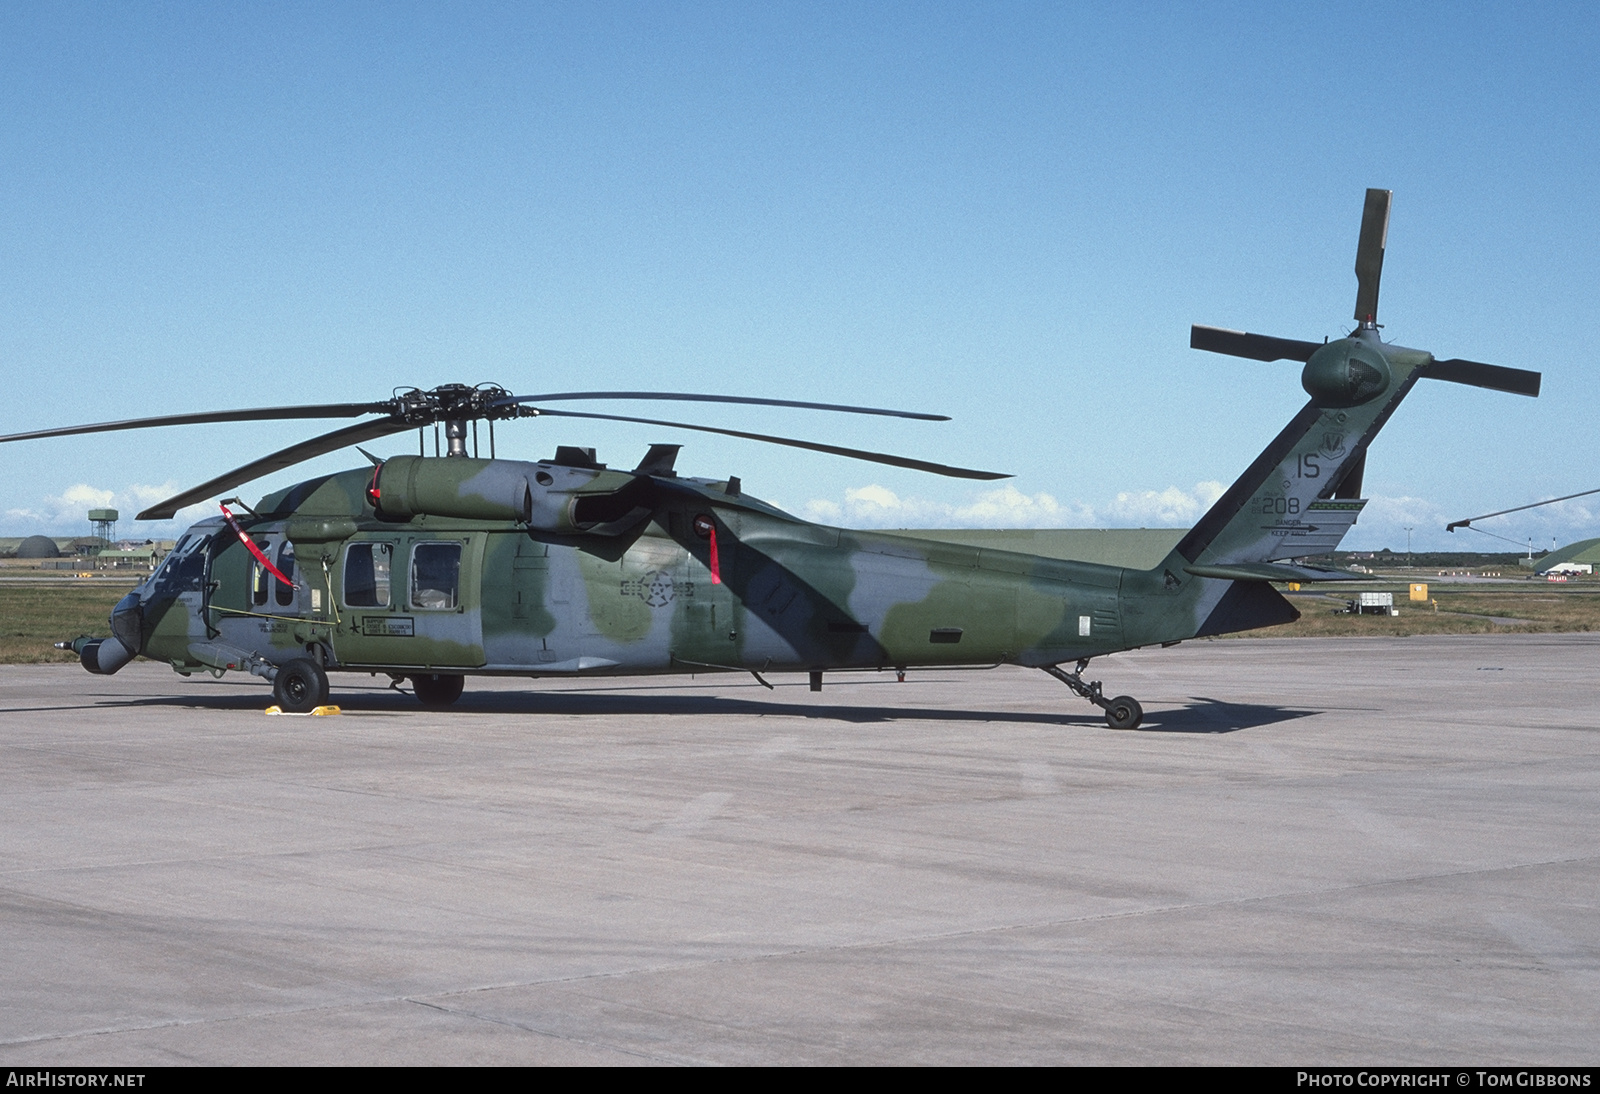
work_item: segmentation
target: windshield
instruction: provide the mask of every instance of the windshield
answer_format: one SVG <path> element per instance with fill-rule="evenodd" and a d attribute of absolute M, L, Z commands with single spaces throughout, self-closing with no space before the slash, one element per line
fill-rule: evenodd
<path fill-rule="evenodd" d="M 207 548 L 211 541 L 211 535 L 186 533 L 151 578 L 151 585 L 158 596 L 173 596 L 183 592 L 201 591 L 205 580 L 208 561 Z"/>

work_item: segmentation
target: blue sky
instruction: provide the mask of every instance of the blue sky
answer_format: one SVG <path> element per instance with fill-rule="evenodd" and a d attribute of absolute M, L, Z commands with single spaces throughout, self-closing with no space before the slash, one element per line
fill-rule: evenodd
<path fill-rule="evenodd" d="M 1345 333 L 1354 302 L 1353 258 L 1364 188 L 1395 190 L 1380 316 L 1387 338 L 1434 352 L 1545 372 L 1538 401 L 1439 383 L 1419 385 L 1371 451 L 1366 488 L 1373 501 L 1346 545 L 1423 547 L 1497 549 L 1487 536 L 1442 532 L 1447 520 L 1596 486 L 1592 332 L 1600 327 L 1599 8 L 1578 6 L 876 4 L 570 5 L 10 5 L 0 10 L 0 352 L 7 383 L 0 432 L 207 408 L 384 398 L 394 386 L 495 382 L 517 391 L 662 388 L 901 406 L 953 414 L 942 425 L 723 408 L 597 407 L 810 438 L 1016 473 L 997 488 L 653 427 L 541 420 L 500 431 L 500 454 L 534 459 L 573 443 L 630 467 L 651 441 L 685 442 L 680 471 L 742 478 L 747 490 L 801 514 L 860 526 L 1188 524 L 1304 402 L 1295 364 L 1260 364 L 1188 350 L 1191 321 L 1308 339 Z M 0 534 L 84 532 L 90 503 L 134 509 L 317 430 L 265 424 L 185 428 L 0 446 Z M 1600 536 L 1600 503 L 1588 499 L 1484 525 L 1516 540 Z M 362 460 L 330 456 L 243 489 L 247 497 Z M 122 534 L 172 535 L 178 525 L 123 521 Z"/>

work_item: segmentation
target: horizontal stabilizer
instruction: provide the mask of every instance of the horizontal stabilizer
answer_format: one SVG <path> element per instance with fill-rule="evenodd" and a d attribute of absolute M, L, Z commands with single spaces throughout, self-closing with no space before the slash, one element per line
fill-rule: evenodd
<path fill-rule="evenodd" d="M 1240 563 L 1229 565 L 1198 565 L 1185 567 L 1186 572 L 1201 577 L 1240 581 L 1293 582 L 1297 583 L 1362 580 L 1371 580 L 1370 576 L 1353 572 L 1276 563 Z"/>
<path fill-rule="evenodd" d="M 1199 325 L 1191 325 L 1191 348 L 1261 361 L 1290 360 L 1305 362 L 1322 344 Z"/>
<path fill-rule="evenodd" d="M 1365 499 L 1319 499 L 1310 501 L 1294 516 L 1268 516 L 1255 509 L 1245 516 L 1240 531 L 1247 529 L 1249 538 L 1243 552 L 1231 551 L 1214 560 L 1224 566 L 1242 562 L 1270 562 L 1323 555 L 1336 550 L 1349 530 L 1356 522 L 1366 503 Z"/>
<path fill-rule="evenodd" d="M 1539 395 L 1542 377 L 1539 372 L 1492 365 L 1460 359 L 1434 360 L 1427 366 L 1425 375 L 1429 378 L 1483 388 L 1535 397 Z"/>

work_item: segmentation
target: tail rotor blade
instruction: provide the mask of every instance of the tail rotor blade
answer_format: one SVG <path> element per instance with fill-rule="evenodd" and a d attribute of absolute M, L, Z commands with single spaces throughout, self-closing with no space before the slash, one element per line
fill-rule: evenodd
<path fill-rule="evenodd" d="M 1355 266 L 1358 283 L 1358 294 L 1354 318 L 1362 324 L 1375 324 L 1391 201 L 1393 191 L 1368 188 L 1366 195 Z"/>
<path fill-rule="evenodd" d="M 1320 347 L 1321 343 L 1293 340 L 1200 325 L 1191 325 L 1191 348 L 1261 361 L 1290 360 L 1305 362 Z"/>
<path fill-rule="evenodd" d="M 1427 366 L 1425 375 L 1429 378 L 1499 391 L 1537 397 L 1540 391 L 1542 374 L 1538 372 L 1492 365 L 1460 359 L 1434 360 Z"/>

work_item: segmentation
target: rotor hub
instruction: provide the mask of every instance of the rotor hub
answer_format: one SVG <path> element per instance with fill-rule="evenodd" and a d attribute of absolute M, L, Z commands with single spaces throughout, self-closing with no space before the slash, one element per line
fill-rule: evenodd
<path fill-rule="evenodd" d="M 1351 338 L 1327 344 L 1311 355 L 1303 370 L 1302 385 L 1319 407 L 1348 408 L 1366 403 L 1388 389 L 1392 381 L 1391 369 L 1381 352 L 1359 339 Z"/>
<path fill-rule="evenodd" d="M 458 384 L 447 384 L 428 390 L 414 388 L 399 390 L 389 405 L 391 414 L 411 426 L 423 426 L 441 422 L 463 422 L 480 419 L 501 420 L 523 416 L 523 407 L 513 402 L 510 393 L 498 385 L 488 384 L 473 386 Z"/>

